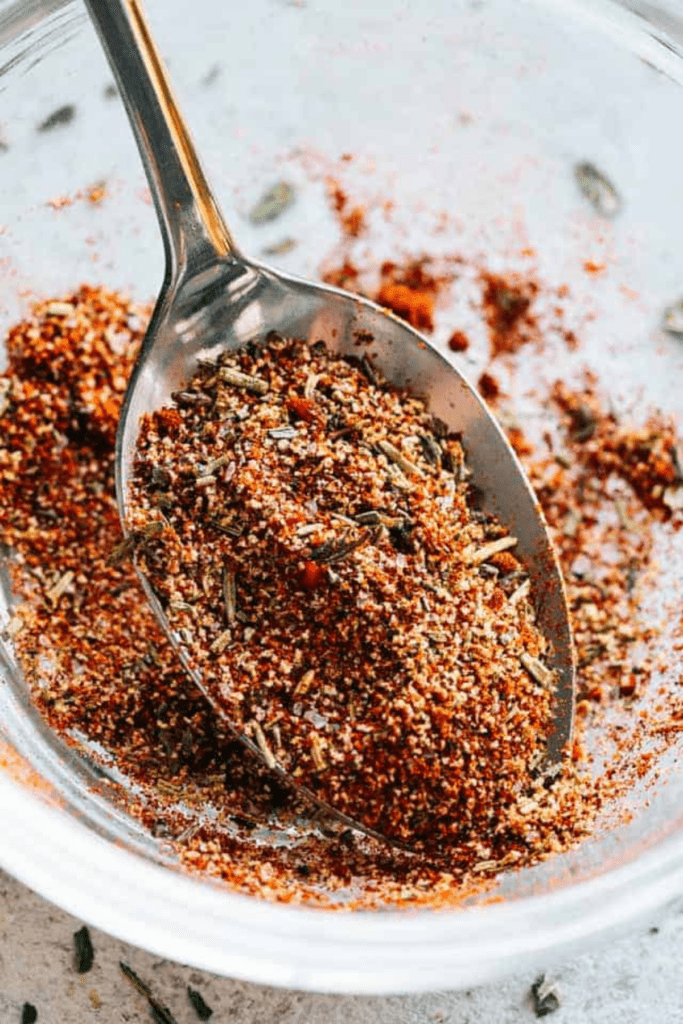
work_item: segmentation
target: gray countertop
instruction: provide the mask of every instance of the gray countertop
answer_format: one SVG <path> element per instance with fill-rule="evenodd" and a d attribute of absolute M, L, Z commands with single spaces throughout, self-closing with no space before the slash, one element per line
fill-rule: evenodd
<path fill-rule="evenodd" d="M 214 1011 L 210 1021 L 261 1024 L 439 1024 L 520 1024 L 536 1020 L 529 990 L 537 975 L 529 972 L 473 990 L 386 997 L 320 995 L 268 987 L 211 975 L 152 955 L 91 929 L 94 958 L 92 969 L 83 975 L 75 971 L 73 934 L 83 923 L 48 903 L 0 871 L 0 1024 L 21 1024 L 23 1003 L 31 1003 L 37 1010 L 37 1024 L 98 1021 L 108 1024 L 147 1024 L 154 1019 L 146 999 L 125 980 L 118 965 L 121 959 L 133 969 L 163 1007 L 168 1007 L 176 1024 L 192 1024 L 199 1019 L 187 996 L 188 985 L 199 992 Z M 548 969 L 547 980 L 557 988 L 561 1004 L 549 1017 L 553 1024 L 673 1024 L 683 1020 L 683 899 L 679 898 L 662 911 L 656 920 L 637 927 L 621 939 Z"/>

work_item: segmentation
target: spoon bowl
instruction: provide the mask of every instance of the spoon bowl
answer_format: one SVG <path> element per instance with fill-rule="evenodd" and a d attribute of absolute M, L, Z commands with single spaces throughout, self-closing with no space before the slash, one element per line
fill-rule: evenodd
<path fill-rule="evenodd" d="M 323 341 L 330 352 L 342 355 L 366 355 L 390 383 L 427 399 L 429 411 L 460 436 L 483 512 L 493 515 L 517 538 L 516 552 L 530 574 L 538 625 L 552 645 L 548 664 L 557 678 L 554 725 L 548 739 L 548 765 L 556 764 L 572 732 L 574 673 L 571 637 L 562 579 L 541 511 L 518 460 L 497 423 L 468 381 L 422 336 L 398 318 L 369 301 L 332 288 L 282 274 L 241 256 L 220 214 L 175 103 L 162 63 L 155 49 L 138 0 L 86 0 L 113 70 L 139 146 L 158 214 L 166 255 L 166 277 L 127 391 L 117 441 L 117 495 L 124 525 L 128 515 L 128 496 L 142 415 L 172 403 L 172 394 L 191 378 L 199 363 L 263 338 L 271 331 L 313 342 Z M 153 608 L 199 688 L 223 715 L 198 673 L 192 670 L 145 575 L 141 578 Z M 373 836 L 375 832 L 327 807 L 347 823 Z M 262 756 L 254 741 L 238 731 L 239 738 L 255 753 Z"/>

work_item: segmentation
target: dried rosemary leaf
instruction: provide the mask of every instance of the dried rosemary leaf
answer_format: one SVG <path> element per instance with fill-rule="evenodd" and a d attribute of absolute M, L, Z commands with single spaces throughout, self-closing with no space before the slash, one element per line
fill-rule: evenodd
<path fill-rule="evenodd" d="M 255 376 L 245 374 L 228 367 L 222 367 L 219 371 L 219 378 L 224 382 L 232 386 L 254 393 L 262 395 L 267 393 L 269 389 L 267 382 Z"/>
<path fill-rule="evenodd" d="M 292 691 L 293 695 L 301 695 L 305 693 L 309 690 L 315 679 L 315 669 L 310 669 L 303 674 L 303 675 L 297 683 Z"/>
<path fill-rule="evenodd" d="M 232 455 L 224 454 L 212 460 L 205 466 L 203 475 L 211 475 L 215 473 L 215 471 L 221 468 L 229 463 Z"/>
<path fill-rule="evenodd" d="M 188 986 L 187 992 L 189 1000 L 198 1018 L 202 1021 L 208 1021 L 213 1013 L 212 1008 L 208 1006 L 200 992 Z"/>
<path fill-rule="evenodd" d="M 269 256 L 281 256 L 287 254 L 297 246 L 297 240 L 291 237 L 286 237 L 278 242 L 263 248 L 263 254 Z"/>
<path fill-rule="evenodd" d="M 178 1024 L 168 1007 L 165 1007 L 152 998 L 148 998 L 150 1013 L 155 1024 Z"/>
<path fill-rule="evenodd" d="M 46 597 L 51 603 L 55 604 L 66 591 L 74 580 L 75 574 L 73 571 L 69 570 L 62 574 L 52 587 L 46 593 Z"/>
<path fill-rule="evenodd" d="M 621 197 L 612 183 L 603 173 L 590 162 L 584 162 L 577 164 L 574 170 L 576 181 L 582 193 L 592 205 L 597 213 L 606 217 L 613 217 L 622 209 L 622 202 Z"/>
<path fill-rule="evenodd" d="M 130 558 L 138 547 L 142 547 L 150 540 L 161 533 L 164 528 L 164 524 L 160 520 L 155 520 L 147 525 L 144 529 L 137 531 L 131 533 L 121 541 L 115 545 L 110 554 L 108 560 L 108 565 L 115 565 Z"/>
<path fill-rule="evenodd" d="M 277 218 L 292 205 L 295 199 L 295 191 L 292 185 L 284 181 L 280 181 L 269 189 L 252 209 L 249 214 L 249 221 L 255 225 L 261 225 Z"/>
<path fill-rule="evenodd" d="M 94 951 L 88 927 L 84 926 L 73 934 L 75 949 L 75 969 L 80 975 L 89 972 L 93 966 L 94 956 Z"/>
<path fill-rule="evenodd" d="M 141 980 L 134 970 L 128 965 L 120 960 L 119 965 L 121 970 L 124 975 L 136 989 L 141 994 L 149 998 L 151 995 L 151 990 L 147 984 Z"/>
<path fill-rule="evenodd" d="M 210 646 L 209 650 L 213 653 L 220 654 L 230 642 L 232 638 L 232 632 L 229 628 L 220 633 Z"/>
<path fill-rule="evenodd" d="M 237 616 L 236 605 L 236 578 L 234 570 L 227 563 L 223 565 L 222 576 L 222 591 L 226 620 L 229 626 L 234 625 Z"/>
<path fill-rule="evenodd" d="M 545 687 L 551 687 L 555 681 L 554 673 L 549 669 L 541 661 L 524 651 L 520 656 L 520 662 L 527 672 L 540 684 Z"/>
<path fill-rule="evenodd" d="M 260 723 L 254 719 L 247 723 L 249 732 L 251 732 L 268 768 L 272 769 L 276 766 L 277 761 L 270 748 Z"/>
<path fill-rule="evenodd" d="M 296 437 L 298 432 L 295 427 L 290 425 L 269 429 L 267 433 L 269 437 L 275 440 L 290 440 Z"/>
<path fill-rule="evenodd" d="M 65 125 L 69 123 L 74 119 L 76 112 L 76 107 L 72 104 L 65 104 L 55 110 L 37 125 L 37 131 L 41 133 L 48 132 L 59 126 Z"/>
<path fill-rule="evenodd" d="M 546 980 L 545 975 L 541 975 L 531 986 L 531 993 L 533 1006 L 535 1015 L 540 1018 L 555 1012 L 561 1005 L 558 991 L 552 984 Z"/>
<path fill-rule="evenodd" d="M 324 749 L 322 741 L 319 735 L 315 732 L 311 734 L 311 754 L 317 771 L 323 771 L 327 766 L 323 753 Z"/>
<path fill-rule="evenodd" d="M 376 444 L 382 453 L 404 473 L 408 476 L 423 476 L 422 470 L 389 441 L 387 440 L 381 440 Z"/>
<path fill-rule="evenodd" d="M 528 577 L 510 596 L 508 599 L 509 605 L 515 605 L 529 596 L 531 586 L 531 582 Z"/>
<path fill-rule="evenodd" d="M 490 542 L 478 548 L 468 548 L 463 554 L 464 559 L 468 564 L 476 566 L 486 561 L 495 555 L 515 547 L 517 543 L 517 538 L 512 536 L 506 536 Z"/>
<path fill-rule="evenodd" d="M 353 540 L 346 540 L 346 530 L 340 538 L 328 541 L 312 549 L 310 556 L 312 560 L 321 565 L 328 565 L 341 561 L 376 537 L 374 531 L 368 528 L 364 528 L 359 536 Z"/>

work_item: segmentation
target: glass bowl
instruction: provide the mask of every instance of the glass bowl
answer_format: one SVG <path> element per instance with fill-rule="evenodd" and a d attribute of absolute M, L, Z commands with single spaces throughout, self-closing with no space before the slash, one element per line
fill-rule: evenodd
<path fill-rule="evenodd" d="M 474 379 L 488 365 L 481 309 L 473 299 L 483 260 L 491 273 L 535 273 L 567 301 L 564 340 L 580 334 L 580 345 L 537 346 L 512 373 L 501 363 L 504 388 L 529 416 L 529 432 L 543 430 L 533 388 L 587 366 L 609 384 L 610 398 L 620 410 L 660 408 L 665 416 L 683 416 L 681 341 L 662 328 L 662 316 L 683 292 L 683 205 L 680 201 L 678 126 L 683 105 L 683 20 L 675 3 L 481 0 L 432 0 L 420 5 L 319 0 L 257 0 L 243 8 L 200 0 L 191 18 L 181 0 L 150 0 L 150 19 L 226 217 L 244 251 L 311 279 L 352 264 L 372 275 L 383 260 L 427 253 L 451 268 L 458 287 L 436 310 L 434 340 L 446 352 L 453 328 L 465 329 L 474 340 L 468 353 L 453 355 Z M 452 909 L 328 911 L 261 900 L 180 870 L 167 844 L 128 814 L 92 761 L 53 736 L 30 702 L 9 643 L 0 653 L 0 865 L 39 893 L 99 928 L 160 955 L 212 971 L 264 983 L 319 991 L 387 993 L 468 986 L 581 949 L 660 907 L 683 891 L 683 776 L 675 744 L 657 753 L 648 784 L 618 798 L 617 818 L 570 852 L 500 879 L 498 886 Z M 162 248 L 134 144 L 102 53 L 80 5 L 52 0 L 0 1 L 0 158 L 5 186 L 0 195 L 1 317 L 3 330 L 19 318 L 35 296 L 58 297 L 86 280 L 149 301 L 163 278 Z M 656 683 L 671 695 L 681 683 L 674 610 L 682 566 L 675 542 L 657 535 L 658 573 L 646 613 L 663 627 Z M 253 212 L 264 192 L 279 179 L 293 183 L 297 201 L 266 222 Z M 588 162 L 616 186 L 592 203 L 577 185 L 575 168 Z M 344 195 L 355 197 L 365 228 L 344 217 Z M 599 206 L 622 201 L 618 216 Z"/>

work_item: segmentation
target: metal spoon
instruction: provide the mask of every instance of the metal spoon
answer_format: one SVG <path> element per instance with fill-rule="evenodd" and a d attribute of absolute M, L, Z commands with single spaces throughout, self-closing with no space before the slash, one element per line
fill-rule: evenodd
<path fill-rule="evenodd" d="M 517 552 L 529 570 L 536 599 L 538 624 L 553 645 L 550 667 L 557 672 L 556 716 L 548 744 L 549 765 L 556 763 L 572 731 L 574 673 L 570 630 L 561 576 L 538 503 L 513 452 L 493 417 L 467 381 L 416 331 L 372 303 L 328 287 L 286 276 L 241 256 L 221 216 L 171 92 L 167 75 L 154 45 L 138 0 L 85 0 L 115 75 L 133 129 L 157 210 L 165 250 L 166 270 L 161 292 L 125 398 L 117 443 L 117 495 L 123 522 L 141 415 L 171 403 L 171 394 L 193 375 L 199 360 L 214 359 L 224 348 L 235 349 L 273 329 L 290 336 L 324 340 L 331 352 L 356 353 L 359 335 L 373 337 L 373 361 L 390 382 L 429 396 L 429 410 L 461 435 L 484 511 L 496 515 L 518 539 Z M 170 627 L 150 585 L 143 579 L 152 607 L 170 635 Z M 347 823 L 375 836 L 375 832 L 331 810 Z M 260 751 L 249 738 L 240 734 L 240 739 L 260 757 Z M 196 673 L 192 674 L 197 684 L 215 705 Z"/>

